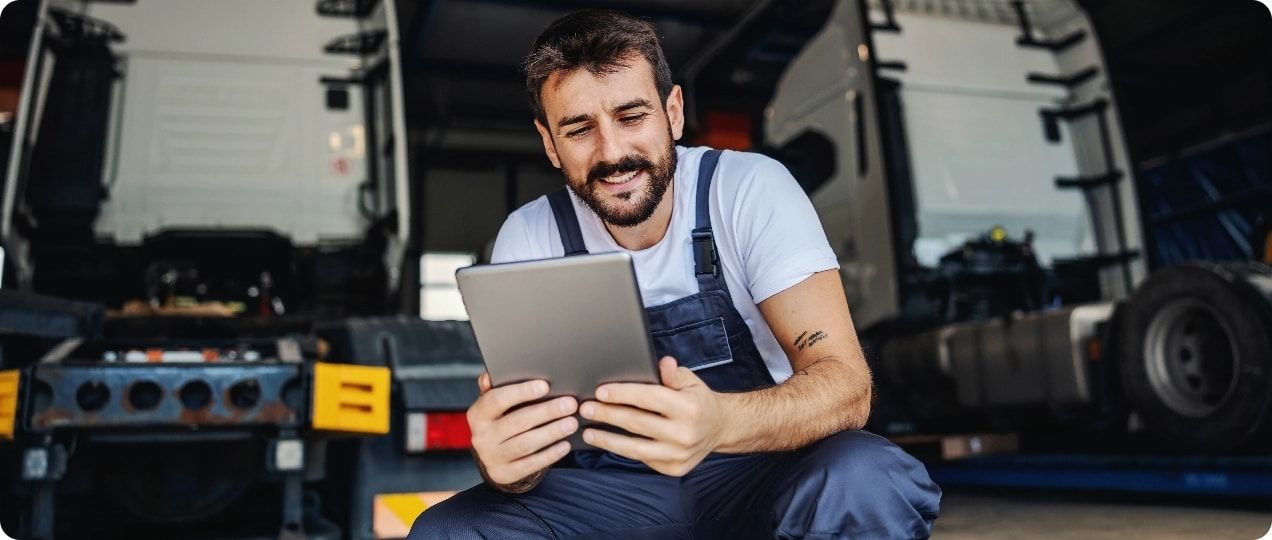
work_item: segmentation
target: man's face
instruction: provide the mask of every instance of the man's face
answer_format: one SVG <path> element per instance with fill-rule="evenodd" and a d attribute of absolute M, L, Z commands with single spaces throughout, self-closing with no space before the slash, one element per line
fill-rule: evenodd
<path fill-rule="evenodd" d="M 656 210 L 674 176 L 676 157 L 673 141 L 681 136 L 683 127 L 683 99 L 679 87 L 674 87 L 666 102 L 661 104 L 648 61 L 637 54 L 626 60 L 627 66 L 611 74 L 594 75 L 583 69 L 553 75 L 544 83 L 541 98 L 548 126 L 535 121 L 549 158 L 564 173 L 568 186 L 604 221 L 617 227 L 633 227 L 646 221 Z"/>

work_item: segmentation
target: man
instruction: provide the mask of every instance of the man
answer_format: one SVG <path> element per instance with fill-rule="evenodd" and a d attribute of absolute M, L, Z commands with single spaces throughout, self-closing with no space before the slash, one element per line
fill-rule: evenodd
<path fill-rule="evenodd" d="M 853 328 L 833 254 L 808 199 L 782 165 L 759 155 L 674 146 L 683 129 L 683 103 L 651 25 L 619 12 L 592 10 L 573 13 L 546 27 L 524 63 L 536 126 L 551 164 L 563 171 L 568 188 L 539 199 L 510 214 L 495 243 L 494 263 L 623 249 L 632 254 L 660 360 L 661 384 L 605 384 L 596 390 L 597 401 L 579 404 L 569 396 L 518 408 L 549 393 L 545 380 L 491 388 L 488 376 L 478 378 L 482 394 L 468 412 L 474 451 L 486 482 L 425 511 L 416 522 L 412 538 L 453 538 L 926 537 L 937 514 L 940 492 L 918 462 L 880 437 L 861 431 L 870 409 L 871 380 Z M 583 440 L 602 450 L 572 449 L 564 439 L 578 429 L 575 411 L 584 418 L 622 428 L 636 436 L 585 428 Z M 574 468 L 548 468 L 569 455 Z"/>

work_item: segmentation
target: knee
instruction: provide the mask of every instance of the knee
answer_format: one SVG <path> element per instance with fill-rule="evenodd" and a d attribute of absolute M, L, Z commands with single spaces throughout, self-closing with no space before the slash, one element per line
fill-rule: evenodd
<path fill-rule="evenodd" d="M 408 540 L 417 540 L 441 538 L 461 538 L 467 536 L 472 536 L 471 521 L 464 516 L 466 507 L 473 506 L 465 501 L 467 492 L 462 492 L 442 502 L 427 509 L 416 518 L 409 533 Z"/>
<path fill-rule="evenodd" d="M 514 502 L 490 489 L 483 484 L 457 494 L 421 513 L 414 522 L 407 540 L 444 539 L 469 539 L 536 536 L 542 534 L 541 526 L 535 518 Z"/>
<path fill-rule="evenodd" d="M 857 489 L 890 484 L 896 482 L 930 482 L 924 466 L 914 458 L 892 443 L 881 437 L 865 431 L 847 431 L 830 436 L 807 449 L 801 460 L 801 474 L 826 478 L 828 483 L 841 486 L 850 485 Z"/>
<path fill-rule="evenodd" d="M 786 507 L 776 510 L 788 513 L 786 524 L 791 525 L 789 518 L 802 515 L 798 508 L 814 508 L 825 517 L 833 517 L 838 523 L 822 523 L 833 531 L 845 527 L 862 532 L 865 536 L 926 536 L 938 512 L 941 491 L 930 479 L 923 464 L 886 439 L 864 431 L 850 431 L 833 435 L 798 453 L 791 478 L 791 488 Z M 810 526 L 821 519 L 810 515 L 801 528 Z M 883 531 L 899 532 L 894 535 Z"/>

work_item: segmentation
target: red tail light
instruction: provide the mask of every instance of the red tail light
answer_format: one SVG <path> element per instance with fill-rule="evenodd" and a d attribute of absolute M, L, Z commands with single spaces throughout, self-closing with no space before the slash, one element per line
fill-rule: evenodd
<path fill-rule="evenodd" d="M 406 451 L 416 453 L 420 452 L 444 450 L 465 450 L 471 447 L 471 433 L 464 411 L 453 412 L 416 412 L 406 414 L 406 432 L 405 443 Z"/>

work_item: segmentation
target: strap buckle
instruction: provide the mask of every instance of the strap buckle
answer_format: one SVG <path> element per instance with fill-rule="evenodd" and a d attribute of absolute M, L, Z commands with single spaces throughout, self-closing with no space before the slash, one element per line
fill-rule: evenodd
<path fill-rule="evenodd" d="M 694 250 L 695 270 L 695 275 L 715 275 L 718 261 L 717 254 L 714 244 L 714 238 L 710 227 L 692 229 L 691 236 Z"/>

